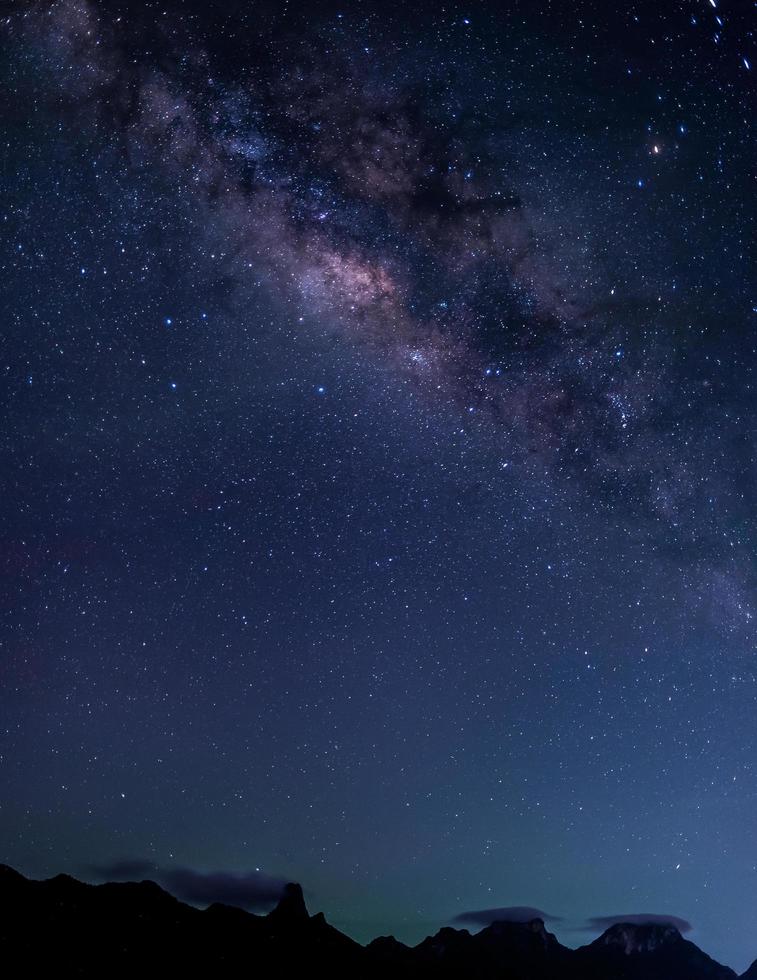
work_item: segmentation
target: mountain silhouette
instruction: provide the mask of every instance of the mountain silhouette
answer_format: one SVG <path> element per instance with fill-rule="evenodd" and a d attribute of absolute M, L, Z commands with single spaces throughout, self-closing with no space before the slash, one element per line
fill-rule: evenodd
<path fill-rule="evenodd" d="M 42 881 L 30 880 L 8 866 L 0 865 L 0 966 L 9 977 L 40 973 L 57 977 L 160 977 L 204 978 L 238 974 L 278 978 L 305 977 L 315 973 L 346 980 L 434 980 L 701 980 L 737 980 L 734 971 L 714 961 L 670 924 L 617 922 L 591 943 L 574 951 L 560 944 L 539 918 L 526 922 L 498 921 L 475 933 L 446 926 L 412 948 L 391 937 L 380 937 L 363 947 L 330 925 L 321 914 L 309 915 L 300 885 L 288 883 L 277 906 L 265 916 L 217 903 L 204 910 L 182 903 L 152 881 L 86 884 L 64 874 Z M 757 960 L 740 979 L 757 980 Z"/>
<path fill-rule="evenodd" d="M 733 970 L 718 963 L 681 935 L 678 929 L 671 925 L 618 923 L 607 929 L 598 939 L 576 951 L 575 958 L 580 967 L 577 975 L 598 980 L 607 976 L 617 980 L 666 980 L 670 978 L 686 977 L 704 980 L 734 980 L 737 976 Z"/>
<path fill-rule="evenodd" d="M 757 980 L 757 960 L 755 960 L 747 970 L 741 977 L 741 980 Z"/>

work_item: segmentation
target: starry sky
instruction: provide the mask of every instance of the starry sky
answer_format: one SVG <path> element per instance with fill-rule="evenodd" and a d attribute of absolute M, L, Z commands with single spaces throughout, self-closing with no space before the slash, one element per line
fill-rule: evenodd
<path fill-rule="evenodd" d="M 757 9 L 751 0 L 410 3 L 151 0 L 7 0 L 1 5 L 0 394 L 0 609 L 0 858 L 34 876 L 151 864 L 173 874 L 302 881 L 310 905 L 361 942 L 387 931 L 408 942 L 477 909 L 538 907 L 565 943 L 587 942 L 608 915 L 675 915 L 692 923 L 691 939 L 740 970 L 757 955 L 757 685 L 754 136 Z"/>

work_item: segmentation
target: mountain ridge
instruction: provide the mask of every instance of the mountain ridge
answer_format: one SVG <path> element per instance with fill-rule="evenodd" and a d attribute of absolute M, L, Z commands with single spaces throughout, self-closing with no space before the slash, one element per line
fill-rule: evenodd
<path fill-rule="evenodd" d="M 329 976 L 372 980 L 392 974 L 396 979 L 475 978 L 482 980 L 737 980 L 737 975 L 684 938 L 674 925 L 657 922 L 617 922 L 607 928 L 596 940 L 575 950 L 562 945 L 538 917 L 525 922 L 496 921 L 476 932 L 445 926 L 412 947 L 390 936 L 378 937 L 364 947 L 329 924 L 321 912 L 310 916 L 300 885 L 288 882 L 276 907 L 265 916 L 217 902 L 202 910 L 184 903 L 153 881 L 89 884 L 64 874 L 43 880 L 29 879 L 7 865 L 0 865 L 0 960 L 85 978 L 103 975 L 104 963 L 110 976 L 156 976 L 180 971 L 188 977 L 218 976 L 252 966 L 273 976 L 288 977 L 320 970 Z M 757 959 L 739 979 L 757 980 Z"/>

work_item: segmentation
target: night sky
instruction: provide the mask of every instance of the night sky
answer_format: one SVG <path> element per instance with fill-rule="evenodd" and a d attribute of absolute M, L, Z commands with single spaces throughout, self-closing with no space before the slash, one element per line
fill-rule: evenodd
<path fill-rule="evenodd" d="M 601 915 L 674 915 L 693 923 L 692 940 L 740 970 L 757 956 L 757 491 L 754 135 L 757 7 L 750 0 L 371 3 L 7 0 L 1 5 L 0 424 L 0 859 L 35 877 L 64 871 L 91 879 L 148 861 L 170 875 L 259 876 L 262 890 L 281 879 L 302 881 L 310 907 L 361 941 L 389 931 L 409 942 L 476 910 L 519 905 L 543 910 L 560 939 L 575 946 L 599 933 Z"/>

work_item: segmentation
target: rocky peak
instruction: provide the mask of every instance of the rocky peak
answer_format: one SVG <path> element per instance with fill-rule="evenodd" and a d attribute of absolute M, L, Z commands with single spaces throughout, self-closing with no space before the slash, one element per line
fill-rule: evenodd
<path fill-rule="evenodd" d="M 277 923 L 295 924 L 308 921 L 310 917 L 305 904 L 302 888 L 299 884 L 290 882 L 285 886 L 281 897 L 277 905 L 269 914 L 268 918 Z"/>
<path fill-rule="evenodd" d="M 626 923 L 617 923 L 606 930 L 597 941 L 598 944 L 620 948 L 627 955 L 634 953 L 650 953 L 664 945 L 681 940 L 681 935 L 678 929 L 671 924 L 650 923 L 646 924 Z"/>

